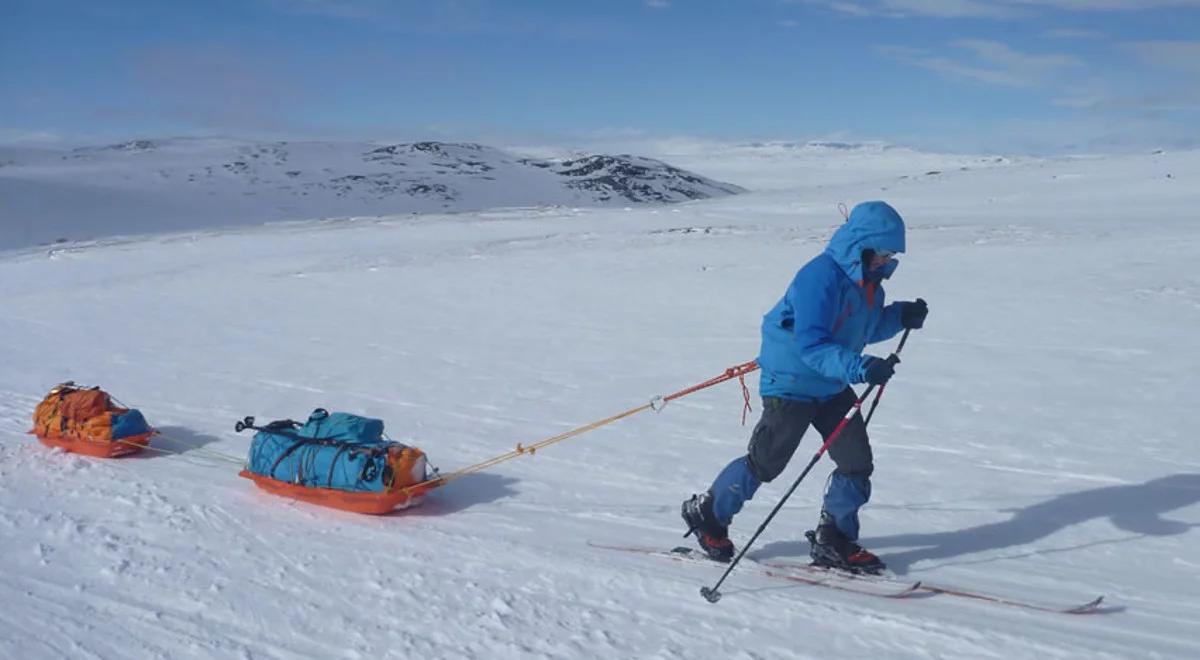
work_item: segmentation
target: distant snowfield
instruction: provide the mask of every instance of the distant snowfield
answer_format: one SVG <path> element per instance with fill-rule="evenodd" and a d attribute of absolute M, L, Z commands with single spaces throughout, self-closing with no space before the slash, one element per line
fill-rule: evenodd
<path fill-rule="evenodd" d="M 183 658 L 831 658 L 1187 658 L 1200 656 L 1200 451 L 1189 415 L 1200 387 L 1200 277 L 1193 266 L 1200 243 L 1200 152 L 1061 159 L 975 159 L 884 151 L 767 147 L 663 160 L 758 192 L 673 206 L 615 209 L 551 208 L 300 223 L 125 238 L 0 252 L 0 554 L 0 656 L 17 658 L 158 657 Z M 243 457 L 250 439 L 231 430 L 238 417 L 295 418 L 318 406 L 382 417 L 392 438 L 420 446 L 446 472 L 628 408 L 715 375 L 757 353 L 759 319 L 840 222 L 836 204 L 886 198 L 907 218 L 910 247 L 888 289 L 890 299 L 927 298 L 932 309 L 926 329 L 914 333 L 871 427 L 876 459 L 873 502 L 863 511 L 864 541 L 905 578 L 1063 606 L 1104 594 L 1112 610 L 1095 616 L 1049 615 L 941 596 L 892 601 L 795 584 L 736 569 L 715 606 L 698 594 L 721 570 L 592 548 L 587 541 L 668 548 L 683 543 L 678 505 L 746 447 L 737 384 L 720 386 L 446 486 L 417 509 L 379 518 L 340 513 L 269 496 L 201 452 L 103 461 L 49 451 L 24 436 L 34 405 L 49 387 L 65 379 L 102 384 L 173 438 Z M 803 561 L 829 461 L 821 463 L 749 553 L 759 559 Z M 785 475 L 762 489 L 734 524 L 734 540 L 745 543 L 818 446 L 812 434 Z"/>
<path fill-rule="evenodd" d="M 368 215 L 472 211 L 500 207 L 570 206 L 598 207 L 669 203 L 741 193 L 741 188 L 695 175 L 659 161 L 631 155 L 569 154 L 553 159 L 532 158 L 472 143 L 417 142 L 385 145 L 347 142 L 261 142 L 215 138 L 176 138 L 130 142 L 65 151 L 0 147 L 0 249 L 103 238 L 112 235 L 260 225 L 266 222 L 344 218 Z"/>

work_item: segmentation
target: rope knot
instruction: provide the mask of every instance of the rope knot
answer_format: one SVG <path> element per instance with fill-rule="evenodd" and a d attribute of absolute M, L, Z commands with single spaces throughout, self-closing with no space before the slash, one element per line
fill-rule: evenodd
<path fill-rule="evenodd" d="M 748 413 L 752 412 L 752 409 L 750 401 L 750 393 L 745 381 L 745 372 L 738 375 L 739 384 L 740 383 L 744 400 L 744 405 L 742 413 L 742 425 L 745 425 Z"/>

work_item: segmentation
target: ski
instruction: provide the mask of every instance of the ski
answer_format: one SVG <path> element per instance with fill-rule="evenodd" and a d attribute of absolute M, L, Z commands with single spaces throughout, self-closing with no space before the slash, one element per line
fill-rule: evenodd
<path fill-rule="evenodd" d="M 1061 607 L 1002 597 L 976 591 L 934 584 L 921 583 L 919 590 L 923 592 L 979 601 L 1034 611 L 1067 614 L 1090 614 L 1103 613 L 1107 611 L 1101 607 L 1104 599 L 1103 595 L 1079 605 Z M 790 575 L 800 571 L 806 574 L 843 574 L 835 570 L 811 565 L 783 562 L 755 562 L 762 566 L 783 571 Z M 858 574 L 850 577 L 876 583 L 891 584 L 903 584 L 900 579 L 885 575 L 872 575 Z"/>
<path fill-rule="evenodd" d="M 764 576 L 812 586 L 819 586 L 845 592 L 891 599 L 903 599 L 919 592 L 921 585 L 919 581 L 893 588 L 889 584 L 885 590 L 873 589 L 852 581 L 852 576 L 830 573 L 819 577 L 775 570 L 757 562 L 751 562 L 748 567 L 756 573 Z M 611 545 L 588 541 L 589 546 L 608 550 L 666 558 L 678 561 L 723 566 L 692 548 L 684 547 L 676 547 L 670 550 L 645 547 Z"/>
<path fill-rule="evenodd" d="M 893 599 L 902 599 L 921 594 L 940 595 L 1038 612 L 1078 615 L 1101 614 L 1114 610 L 1103 608 L 1104 596 L 1074 606 L 1057 606 L 1004 597 L 962 588 L 926 583 L 922 581 L 908 582 L 894 576 L 853 573 L 817 566 L 787 562 L 765 562 L 744 557 L 743 562 L 749 562 L 747 567 L 760 575 L 815 586 L 827 587 L 840 591 Z M 614 545 L 588 541 L 588 546 L 617 551 L 662 557 L 680 561 L 723 565 L 708 558 L 694 548 L 678 547 L 669 550 L 647 547 Z M 878 590 L 863 586 L 873 585 L 883 588 Z"/>
<path fill-rule="evenodd" d="M 942 587 L 934 585 L 928 585 L 923 588 L 930 593 L 941 594 L 1035 611 L 1068 614 L 1093 614 L 1106 612 L 1101 608 L 1104 598 L 1103 594 L 1092 600 L 1077 606 L 1059 607 L 1009 599 L 992 595 Z"/>

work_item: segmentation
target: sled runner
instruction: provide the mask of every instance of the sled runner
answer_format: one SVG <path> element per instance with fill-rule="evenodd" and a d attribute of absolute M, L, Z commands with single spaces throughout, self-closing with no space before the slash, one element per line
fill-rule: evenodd
<path fill-rule="evenodd" d="M 380 515 L 388 513 L 398 508 L 403 509 L 418 504 L 428 492 L 440 485 L 435 479 L 394 492 L 353 492 L 323 487 L 307 486 L 289 483 L 243 470 L 238 474 L 255 482 L 257 486 L 270 493 L 319 505 L 362 514 Z"/>

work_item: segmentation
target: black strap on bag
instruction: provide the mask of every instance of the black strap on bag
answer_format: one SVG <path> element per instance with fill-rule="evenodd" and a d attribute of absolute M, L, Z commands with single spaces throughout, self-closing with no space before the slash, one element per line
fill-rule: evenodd
<path fill-rule="evenodd" d="M 235 423 L 235 431 L 239 433 L 247 429 L 258 431 L 288 435 L 287 431 L 292 431 L 304 425 L 293 420 L 280 420 L 274 421 L 262 427 L 255 425 L 255 417 L 251 416 L 247 416 Z"/>
<path fill-rule="evenodd" d="M 316 446 L 337 447 L 338 451 L 331 464 L 327 477 L 327 485 L 332 488 L 332 481 L 337 462 L 344 452 L 355 458 L 362 456 L 373 459 L 387 453 L 390 443 L 368 446 L 358 443 L 330 438 L 313 438 L 301 436 L 295 431 L 305 425 L 291 419 L 274 421 L 264 426 L 256 426 L 254 416 L 247 416 L 235 423 L 235 432 L 241 432 L 248 429 L 288 437 L 295 441 L 275 460 L 268 474 L 271 478 L 275 478 L 275 471 L 283 461 L 303 447 Z M 378 475 L 378 469 L 374 460 L 366 460 L 357 476 L 360 481 L 371 481 Z M 319 408 L 312 414 L 320 419 L 328 418 L 328 412 Z M 297 470 L 298 477 L 304 470 Z"/>

